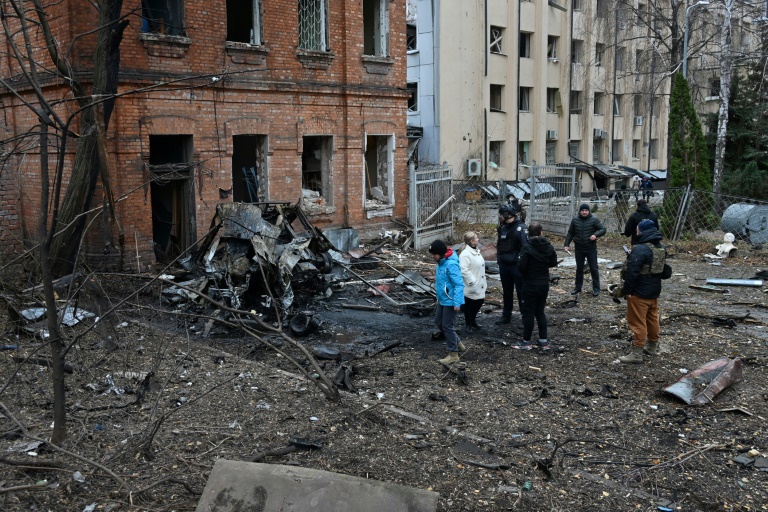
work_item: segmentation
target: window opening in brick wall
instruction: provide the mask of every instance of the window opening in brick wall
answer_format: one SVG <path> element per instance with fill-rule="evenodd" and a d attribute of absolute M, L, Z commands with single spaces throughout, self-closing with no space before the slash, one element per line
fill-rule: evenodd
<path fill-rule="evenodd" d="M 142 32 L 157 33 L 168 35 L 181 36 L 185 36 L 184 19 L 184 5 L 183 0 L 142 0 Z"/>
<path fill-rule="evenodd" d="M 299 48 L 312 51 L 329 51 L 329 40 L 328 9 L 327 0 L 299 0 L 298 13 Z"/>
<path fill-rule="evenodd" d="M 407 51 L 414 51 L 418 49 L 417 29 L 416 25 L 410 24 L 406 24 L 407 47 Z"/>
<path fill-rule="evenodd" d="M 365 185 L 366 193 L 366 200 L 376 200 L 382 203 L 391 204 L 394 198 L 393 191 L 393 164 L 394 136 L 368 135 L 366 139 L 365 164 L 365 171 L 366 181 Z"/>
<path fill-rule="evenodd" d="M 389 4 L 389 0 L 363 0 L 363 47 L 364 55 L 384 57 L 389 56 L 389 12 L 388 8 Z"/>
<path fill-rule="evenodd" d="M 153 238 L 153 246 L 157 260 L 161 262 L 173 260 L 194 243 L 197 238 L 194 188 L 193 135 L 154 135 L 149 137 L 150 154 L 149 161 Z"/>
<path fill-rule="evenodd" d="M 246 43 L 257 45 L 262 45 L 263 41 L 262 16 L 262 0 L 227 0 L 226 4 L 227 12 L 227 41 Z"/>
<path fill-rule="evenodd" d="M 267 189 L 268 179 L 266 169 L 267 135 L 233 135 L 232 174 L 233 191 L 232 195 L 233 201 L 251 203 L 268 200 Z"/>
<path fill-rule="evenodd" d="M 489 141 L 488 156 L 489 163 L 493 163 L 498 167 L 502 167 L 502 158 L 504 143 L 504 141 Z"/>
<path fill-rule="evenodd" d="M 408 82 L 407 85 L 407 90 L 409 94 L 408 101 L 408 112 L 419 112 L 418 97 L 418 83 L 414 82 Z"/>
<path fill-rule="evenodd" d="M 503 42 L 504 28 L 495 26 L 490 26 L 490 52 L 497 54 L 503 54 Z M 521 36 L 522 39 L 522 33 Z"/>
<path fill-rule="evenodd" d="M 331 181 L 332 149 L 332 136 L 303 136 L 302 166 L 302 182 L 303 196 L 311 202 L 319 205 L 318 200 L 322 200 L 328 207 L 333 205 L 333 190 Z"/>
<path fill-rule="evenodd" d="M 490 84 L 490 110 L 494 112 L 504 112 L 504 86 L 497 84 Z"/>

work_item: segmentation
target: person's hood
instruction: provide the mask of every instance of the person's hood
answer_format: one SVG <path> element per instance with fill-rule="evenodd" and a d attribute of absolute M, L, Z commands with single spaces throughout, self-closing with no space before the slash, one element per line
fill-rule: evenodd
<path fill-rule="evenodd" d="M 454 252 L 452 248 L 448 247 L 447 251 L 443 257 L 438 263 L 438 264 L 442 264 L 449 258 L 453 256 L 454 256 Z"/>
<path fill-rule="evenodd" d="M 655 227 L 649 229 L 639 234 L 637 242 L 639 244 L 663 240 L 663 237 Z"/>
<path fill-rule="evenodd" d="M 540 236 L 529 238 L 528 244 L 530 256 L 535 259 L 547 262 L 555 252 L 554 248 L 550 242 L 545 238 Z"/>
<path fill-rule="evenodd" d="M 651 213 L 651 211 L 648 205 L 646 204 L 645 204 L 637 207 L 637 211 L 640 212 L 647 213 Z"/>

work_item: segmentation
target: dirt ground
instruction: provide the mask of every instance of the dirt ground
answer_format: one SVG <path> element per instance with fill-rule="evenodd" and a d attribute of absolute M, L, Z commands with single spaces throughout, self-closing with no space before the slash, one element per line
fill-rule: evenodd
<path fill-rule="evenodd" d="M 446 354 L 442 343 L 430 340 L 433 319 L 422 309 L 397 306 L 367 291 L 367 285 L 349 285 L 305 304 L 322 323 L 316 332 L 299 340 L 309 348 L 326 347 L 341 351 L 357 392 L 341 391 L 340 403 L 331 402 L 282 355 L 238 331 L 215 325 L 209 337 L 202 336 L 210 309 L 201 307 L 190 315 L 161 306 L 156 285 L 122 305 L 111 329 L 106 321 L 83 338 L 67 357 L 74 370 L 67 378 L 69 440 L 64 453 L 20 435 L 17 420 L 31 436 L 44 440 L 50 436 L 52 417 L 51 377 L 46 367 L 17 363 L 12 357 L 33 354 L 40 341 L 17 333 L 3 316 L 2 345 L 19 347 L 0 351 L 0 402 L 9 414 L 0 417 L 0 510 L 193 511 L 216 459 L 248 460 L 301 438 L 318 447 L 262 459 L 267 463 L 296 465 L 433 490 L 439 494 L 439 511 L 512 510 L 604 511 L 655 510 L 660 506 L 683 511 L 768 510 L 768 472 L 732 460 L 752 450 L 768 456 L 768 378 L 768 316 L 766 288 L 731 286 L 729 295 L 690 289 L 710 277 L 747 279 L 768 268 L 768 250 L 741 247 L 737 256 L 716 267 L 703 260 L 702 253 L 714 250 L 708 244 L 682 243 L 672 248 L 674 277 L 665 283 L 662 298 L 662 354 L 639 365 L 620 365 L 615 359 L 629 348 L 624 304 L 615 304 L 604 291 L 597 299 L 588 294 L 572 301 L 574 267 L 557 268 L 560 281 L 551 289 L 547 311 L 553 349 L 546 352 L 513 350 L 512 345 L 521 338 L 522 324 L 516 310 L 511 325 L 497 326 L 501 284 L 492 278 L 486 304 L 479 318 L 483 334 L 461 334 L 466 346 L 464 375 L 449 374 L 436 360 Z M 659 390 L 707 362 L 723 357 L 742 359 L 744 380 L 725 390 L 706 406 L 690 406 Z M 401 271 L 416 270 L 430 278 L 434 266 L 426 253 L 385 249 L 380 257 Z M 98 279 L 113 302 L 144 282 L 106 276 Z M 623 262 L 622 238 L 608 236 L 601 245 L 599 257 Z M 602 287 L 618 281 L 618 272 L 601 265 Z M 320 362 L 328 375 L 335 375 L 340 363 L 328 359 Z M 716 319 L 736 319 L 735 329 L 717 324 Z M 353 304 L 380 307 L 374 311 L 350 309 Z M 371 347 L 396 346 L 371 357 Z M 364 271 L 367 280 L 377 279 L 377 269 Z M 285 353 L 304 359 L 285 344 Z M 562 239 L 552 237 L 555 247 L 562 247 Z M 494 241 L 487 233 L 480 242 Z"/>

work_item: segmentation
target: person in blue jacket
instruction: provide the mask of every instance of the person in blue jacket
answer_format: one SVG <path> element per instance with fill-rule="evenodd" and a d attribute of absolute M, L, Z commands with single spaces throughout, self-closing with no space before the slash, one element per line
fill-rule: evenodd
<path fill-rule="evenodd" d="M 437 302 L 434 320 L 439 331 L 431 337 L 436 340 L 445 340 L 448 351 L 448 356 L 438 361 L 442 364 L 448 365 L 458 362 L 459 358 L 458 352 L 467 350 L 459 339 L 455 329 L 455 322 L 457 314 L 464 302 L 464 287 L 459 260 L 454 251 L 441 240 L 434 240 L 428 250 L 437 264 L 436 269 L 435 287 L 437 295 Z"/>

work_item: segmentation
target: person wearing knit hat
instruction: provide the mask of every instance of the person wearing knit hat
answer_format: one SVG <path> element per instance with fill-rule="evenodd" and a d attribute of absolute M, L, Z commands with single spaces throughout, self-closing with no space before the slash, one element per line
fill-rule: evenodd
<path fill-rule="evenodd" d="M 593 296 L 598 297 L 600 290 L 599 272 L 597 261 L 597 239 L 606 234 L 606 229 L 598 218 L 592 214 L 589 204 L 585 203 L 579 206 L 579 214 L 572 219 L 565 240 L 564 247 L 567 252 L 572 240 L 575 245 L 576 273 L 575 286 L 572 295 L 580 294 L 583 284 L 584 264 L 586 259 L 589 266 L 592 279 Z"/>
<path fill-rule="evenodd" d="M 439 331 L 431 336 L 433 340 L 445 340 L 448 350 L 448 356 L 438 361 L 442 364 L 447 366 L 459 361 L 459 351 L 464 352 L 466 349 L 459 339 L 455 329 L 456 314 L 464 303 L 464 287 L 459 260 L 454 251 L 441 240 L 435 240 L 430 245 L 428 250 L 437 264 L 436 268 L 435 287 L 437 298 L 434 321 Z"/>
<path fill-rule="evenodd" d="M 665 263 L 666 253 L 661 243 L 662 237 L 653 221 L 645 218 L 637 226 L 638 243 L 633 246 L 625 264 L 623 289 L 627 302 L 627 325 L 634 335 L 632 347 L 629 354 L 619 357 L 620 363 L 631 364 L 643 363 L 643 354 L 654 356 L 659 353 L 660 326 L 658 301 L 662 288 L 662 280 L 672 276 L 671 267 Z M 663 258 L 662 262 L 656 259 Z M 663 270 L 657 270 L 663 266 Z"/>
<path fill-rule="evenodd" d="M 637 206 L 636 211 L 631 214 L 624 227 L 623 235 L 626 237 L 631 237 L 631 245 L 637 245 L 637 225 L 643 220 L 648 219 L 654 222 L 658 230 L 659 228 L 658 216 L 650 209 L 647 200 L 643 199 L 639 199 L 637 202 Z"/>
<path fill-rule="evenodd" d="M 528 243 L 527 228 L 521 217 L 521 208 L 519 202 L 515 201 L 502 205 L 499 209 L 499 225 L 497 229 L 497 260 L 502 288 L 503 305 L 501 318 L 494 323 L 499 324 L 510 324 L 515 295 L 517 291 L 518 305 L 521 306 L 521 300 L 522 280 L 517 267 L 520 252 L 523 246 Z"/>

